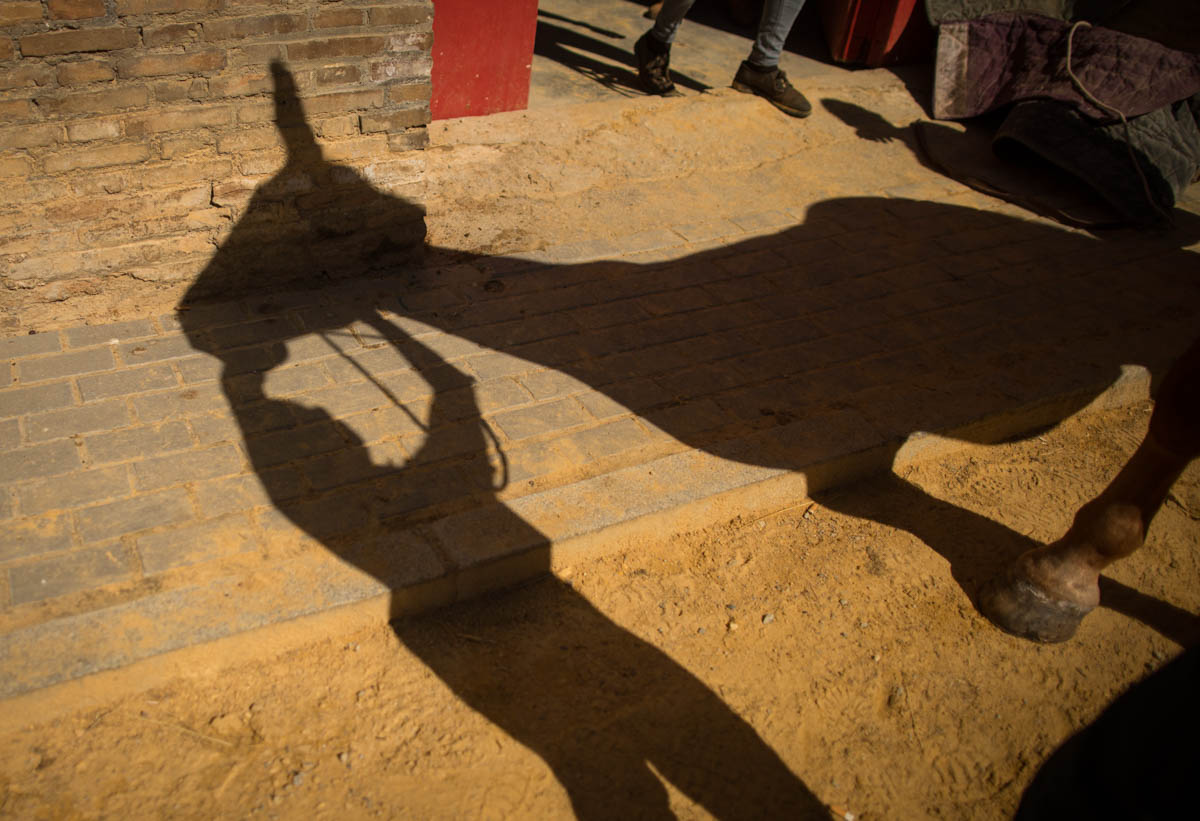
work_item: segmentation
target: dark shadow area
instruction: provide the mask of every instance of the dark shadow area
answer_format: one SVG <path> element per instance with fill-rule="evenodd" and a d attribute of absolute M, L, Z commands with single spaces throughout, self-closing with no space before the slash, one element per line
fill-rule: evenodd
<path fill-rule="evenodd" d="M 687 13 L 680 36 L 686 36 L 685 29 L 690 24 L 696 24 L 745 37 L 752 42 L 755 38 L 763 3 L 752 0 L 696 0 Z M 785 43 L 784 50 L 821 62 L 830 62 L 830 49 L 825 40 L 819 2 L 809 0 L 801 10 Z M 647 0 L 631 0 L 632 5 L 647 7 L 652 4 Z M 652 22 L 648 19 L 645 26 L 649 28 Z"/>
<path fill-rule="evenodd" d="M 982 585 L 1020 554 L 1041 544 L 998 522 L 935 497 L 896 475 L 888 475 L 856 484 L 852 489 L 843 489 L 813 495 L 819 502 L 843 513 L 871 520 L 909 532 L 948 561 L 953 578 L 973 598 Z M 1100 577 L 1101 605 L 1142 623 L 1183 647 L 1200 646 L 1200 617 L 1105 576 Z"/>
<path fill-rule="evenodd" d="M 610 89 L 624 93 L 644 94 L 638 79 L 632 40 L 618 46 L 548 21 L 557 19 L 611 38 L 611 33 L 582 22 L 571 20 L 539 10 L 534 49 L 534 54 L 556 62 Z M 708 90 L 710 86 L 673 70 L 671 74 L 674 81 L 685 88 L 699 92 Z"/>
<path fill-rule="evenodd" d="M 1066 817 L 1097 819 L 1103 821 L 1134 818 L 1153 819 L 1183 818 L 1194 812 L 1194 776 L 1200 761 L 1195 742 L 1200 730 L 1200 704 L 1195 696 L 1200 688 L 1200 647 L 1187 651 L 1119 696 L 1097 719 L 1063 743 L 1041 767 L 1023 795 L 1015 821 L 1044 821 Z"/>
<path fill-rule="evenodd" d="M 435 348 L 440 335 L 569 375 L 688 445 L 749 465 L 819 471 L 822 461 L 857 450 L 882 458 L 894 455 L 914 431 L 943 431 L 981 442 L 1004 433 L 970 434 L 970 423 L 1059 396 L 1043 413 L 1048 424 L 1080 409 L 1129 362 L 1161 370 L 1191 340 L 1200 293 L 1192 254 L 1174 250 L 1200 236 L 1194 219 L 1168 235 L 1128 234 L 1109 242 L 964 207 L 866 196 L 818 203 L 797 228 L 659 264 L 608 262 L 557 266 L 429 249 L 426 265 L 404 265 L 420 249 L 422 210 L 376 190 L 352 170 L 326 162 L 307 125 L 289 72 L 276 64 L 276 114 L 289 153 L 285 168 L 256 191 L 242 218 L 181 303 L 179 321 L 192 344 L 221 361 L 220 379 L 257 475 L 280 513 L 339 557 L 398 589 L 440 561 L 486 574 L 496 545 L 523 546 L 531 569 L 548 570 L 547 538 L 498 500 L 509 481 L 508 461 L 480 403 L 499 380 Z M 562 582 L 549 582 L 394 625 L 398 635 L 458 696 L 548 761 L 581 818 L 669 817 L 666 794 L 650 766 L 718 818 L 826 818 L 820 802 L 750 727 L 689 671 L 607 618 Z M 967 593 L 1001 561 L 1029 545 L 1010 530 L 890 478 L 878 485 L 889 503 L 884 523 L 909 530 L 946 557 Z M 335 381 L 361 385 L 361 395 L 308 390 L 301 368 L 284 368 L 302 340 L 316 345 Z M 535 620 L 540 595 L 568 614 L 549 639 Z M 820 502 L 852 514 L 865 508 L 854 492 L 817 493 Z M 385 432 L 373 446 L 343 418 L 359 411 Z M 485 510 L 484 525 L 445 532 L 446 515 Z M 1143 602 L 1111 596 L 1132 618 L 1157 618 Z M 490 643 L 464 638 L 471 619 L 491 623 Z M 271 398 L 267 382 L 283 378 L 298 399 Z M 337 280 L 389 274 L 340 291 Z"/>
<path fill-rule="evenodd" d="M 921 120 L 899 128 L 876 113 L 838 99 L 824 98 L 821 106 L 855 130 L 860 139 L 877 142 L 899 141 L 905 144 L 923 166 L 980 192 L 1006 201 L 1069 226 L 1094 231 L 1107 231 L 1131 224 L 1131 218 L 1085 181 L 1035 153 L 1018 142 L 997 136 L 1009 115 L 1007 110 L 992 112 L 954 125 Z M 1119 168 L 1129 161 L 1124 150 L 1113 147 L 1112 159 Z M 1143 168 L 1151 168 L 1148 158 L 1136 151 Z M 1155 190 L 1165 191 L 1166 182 L 1157 177 Z"/>
<path fill-rule="evenodd" d="M 411 221 L 415 209 L 376 192 L 321 159 L 313 137 L 293 116 L 300 108 L 289 73 L 275 65 L 276 111 L 290 152 L 286 167 L 259 190 L 227 243 L 203 271 L 181 307 L 180 320 L 192 344 L 221 360 L 220 384 L 243 433 L 249 458 L 269 497 L 283 515 L 343 559 L 394 585 L 427 555 L 413 526 L 456 510 L 484 507 L 492 512 L 489 531 L 472 534 L 479 541 L 503 537 L 530 546 L 545 559 L 546 538 L 495 499 L 508 478 L 501 454 L 499 476 L 492 460 L 499 447 L 477 404 L 473 379 L 369 304 L 341 305 L 289 313 L 270 295 L 256 302 L 259 319 L 248 325 L 224 325 L 220 307 L 204 307 L 200 295 L 244 293 L 252 281 L 239 273 L 243 257 L 258 248 L 258 287 L 265 269 L 276 265 L 274 281 L 302 285 L 320 284 L 338 255 L 313 254 L 311 263 L 297 269 L 295 257 L 277 258 L 258 226 L 279 208 L 302 212 L 311 189 L 299 179 L 334 185 L 350 199 L 333 208 L 339 214 L 364 216 L 376 210 Z M 537 587 L 394 625 L 399 638 L 463 700 L 543 758 L 566 789 L 578 818 L 672 818 L 667 793 L 655 770 L 718 818 L 825 818 L 825 808 L 753 730 L 697 678 L 653 646 L 613 623 L 564 583 L 546 580 Z M 264 382 L 288 357 L 287 343 L 314 334 L 335 350 L 351 329 L 376 350 L 408 364 L 401 378 L 378 378 L 362 367 L 369 382 L 392 402 L 398 421 L 424 433 L 422 444 L 390 461 L 377 460 L 357 433 L 322 407 L 268 397 Z M 424 381 L 433 397 L 424 422 L 398 399 L 407 381 Z M 342 236 L 314 234 L 307 243 L 288 230 L 283 244 L 297 244 L 300 258 L 326 239 L 338 247 Z M 462 621 L 485 620 L 490 639 L 481 641 Z M 558 622 L 534 623 L 548 601 Z M 387 248 L 399 254 L 412 250 L 411 243 Z M 362 366 L 347 356 L 346 367 Z M 313 231 L 313 219 L 300 230 Z"/>

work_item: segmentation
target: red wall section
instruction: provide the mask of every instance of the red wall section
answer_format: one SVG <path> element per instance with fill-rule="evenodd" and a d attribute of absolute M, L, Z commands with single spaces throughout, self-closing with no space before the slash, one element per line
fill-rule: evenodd
<path fill-rule="evenodd" d="M 528 100 L 530 72 L 537 18 L 537 0 L 434 0 L 432 84 L 431 113 L 433 120 L 478 115 L 526 108 Z"/>

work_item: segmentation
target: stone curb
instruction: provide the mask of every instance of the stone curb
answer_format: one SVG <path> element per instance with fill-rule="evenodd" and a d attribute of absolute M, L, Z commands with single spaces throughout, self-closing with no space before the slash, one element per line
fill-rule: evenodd
<path fill-rule="evenodd" d="M 325 613 L 351 624 L 370 624 L 438 608 L 615 551 L 726 521 L 736 516 L 756 518 L 794 506 L 815 492 L 955 451 L 964 442 L 999 442 L 1051 425 L 1081 404 L 1080 397 L 1095 396 L 1079 413 L 1117 408 L 1150 398 L 1151 376 L 1146 368 L 1130 365 L 1113 384 L 1049 398 L 1006 413 L 981 418 L 950 431 L 923 433 L 899 444 L 886 441 L 855 413 L 835 414 L 799 422 L 811 442 L 836 441 L 839 446 L 820 448 L 796 471 L 751 466 L 737 461 L 742 439 L 723 444 L 720 456 L 690 450 L 518 499 L 506 506 L 497 505 L 447 517 L 432 526 L 458 566 L 445 575 L 411 574 L 391 587 L 329 555 L 309 555 L 275 564 L 254 575 L 252 588 L 274 592 L 258 599 L 238 593 L 246 579 L 228 576 L 120 605 L 20 629 L 0 638 L 0 658 L 5 659 L 0 697 L 9 701 L 10 715 L 24 714 L 15 706 L 43 691 L 61 691 L 87 676 L 106 675 L 130 688 L 149 686 L 140 666 L 167 676 L 188 666 L 170 655 L 203 652 L 195 648 L 207 642 L 224 664 L 238 657 L 258 657 L 266 645 L 276 650 L 312 639 Z M 475 539 L 456 539 L 454 534 L 496 526 L 515 514 L 546 537 L 542 542 L 505 543 L 502 530 L 479 550 Z M 280 643 L 271 636 L 278 629 L 291 638 Z"/>

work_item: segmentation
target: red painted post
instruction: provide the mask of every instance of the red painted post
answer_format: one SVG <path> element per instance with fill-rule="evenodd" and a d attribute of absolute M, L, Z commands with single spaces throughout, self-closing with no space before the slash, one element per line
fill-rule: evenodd
<path fill-rule="evenodd" d="M 528 102 L 530 73 L 537 19 L 537 0 L 434 0 L 432 85 L 431 114 L 434 120 L 524 109 Z"/>
<path fill-rule="evenodd" d="M 928 59 L 933 54 L 933 33 L 924 12 L 923 5 L 916 0 L 822 0 L 821 9 L 826 36 L 834 60 L 838 62 L 864 63 L 870 67 L 900 62 Z"/>

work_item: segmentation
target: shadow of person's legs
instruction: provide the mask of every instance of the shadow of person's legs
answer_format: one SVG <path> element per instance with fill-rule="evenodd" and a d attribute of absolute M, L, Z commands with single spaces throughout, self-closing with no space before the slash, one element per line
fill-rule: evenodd
<path fill-rule="evenodd" d="M 543 758 L 566 788 L 578 818 L 672 818 L 658 774 L 717 818 L 825 818 L 826 810 L 762 739 L 697 677 L 649 643 L 617 625 L 564 582 L 548 579 L 439 613 L 398 621 L 394 626 L 403 643 L 427 664 L 460 698 Z"/>

